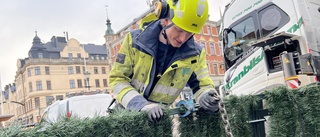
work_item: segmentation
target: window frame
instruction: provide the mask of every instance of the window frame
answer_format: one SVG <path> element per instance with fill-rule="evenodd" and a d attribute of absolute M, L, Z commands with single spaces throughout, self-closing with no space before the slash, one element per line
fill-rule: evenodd
<path fill-rule="evenodd" d="M 54 96 L 46 96 L 46 103 L 47 107 L 51 105 L 52 104 L 54 100 Z"/>
<path fill-rule="evenodd" d="M 78 88 L 83 88 L 82 81 L 82 79 L 77 79 L 77 82 Z"/>
<path fill-rule="evenodd" d="M 32 74 L 31 68 L 29 68 L 27 69 L 28 73 L 28 76 L 29 78 Z"/>
<path fill-rule="evenodd" d="M 41 106 L 40 101 L 40 97 L 36 97 L 34 98 L 35 104 L 35 108 L 40 108 Z"/>
<path fill-rule="evenodd" d="M 215 43 L 214 42 L 210 42 L 209 44 L 210 48 L 210 51 L 211 55 L 217 55 L 215 51 Z"/>
<path fill-rule="evenodd" d="M 73 67 L 74 66 L 68 66 L 68 74 L 74 74 Z"/>
<path fill-rule="evenodd" d="M 95 85 L 96 87 L 100 87 L 100 80 L 99 79 L 95 79 Z"/>
<path fill-rule="evenodd" d="M 273 4 L 269 4 L 265 6 L 257 11 L 257 16 L 259 17 L 257 17 L 259 24 L 259 30 L 260 34 L 262 37 L 266 37 L 272 34 L 288 23 L 290 20 L 290 16 L 280 8 L 277 5 Z M 264 33 L 264 29 L 262 24 L 260 23 L 264 23 L 260 20 L 262 20 L 262 15 L 261 15 L 263 12 L 264 14 L 267 9 L 271 9 L 269 8 L 274 8 L 278 11 L 279 11 L 281 15 L 280 18 L 279 24 L 272 30 L 271 30 L 265 34 Z M 274 17 L 274 15 L 271 16 Z"/>
<path fill-rule="evenodd" d="M 63 95 L 56 95 L 56 98 L 54 99 L 59 100 L 63 100 Z"/>
<path fill-rule="evenodd" d="M 52 90 L 52 84 L 50 80 L 48 80 L 46 81 L 47 89 L 48 90 Z"/>
<path fill-rule="evenodd" d="M 51 67 L 47 66 L 46 65 L 45 70 L 46 75 L 50 75 L 50 68 Z"/>
<path fill-rule="evenodd" d="M 33 87 L 32 82 L 29 82 L 29 92 L 33 92 Z"/>
<path fill-rule="evenodd" d="M 102 74 L 106 74 L 106 67 L 102 67 L 101 66 Z"/>
<path fill-rule="evenodd" d="M 39 91 L 43 90 L 42 81 L 36 81 L 36 90 Z"/>
<path fill-rule="evenodd" d="M 41 75 L 41 70 L 40 66 L 36 66 L 35 69 L 35 75 Z"/>
<path fill-rule="evenodd" d="M 81 67 L 79 66 L 75 66 L 76 68 L 76 74 L 81 74 Z"/>
<path fill-rule="evenodd" d="M 99 74 L 98 67 L 94 67 L 94 74 Z"/>
<path fill-rule="evenodd" d="M 219 75 L 218 63 L 215 62 L 212 64 L 214 72 L 215 75 Z"/>
<path fill-rule="evenodd" d="M 68 53 L 68 59 L 73 59 L 73 54 L 72 53 Z"/>
<path fill-rule="evenodd" d="M 108 87 L 108 80 L 107 79 L 103 79 L 103 87 Z"/>
<path fill-rule="evenodd" d="M 43 58 L 43 53 L 42 52 L 38 52 L 38 58 Z"/>
<path fill-rule="evenodd" d="M 73 80 L 69 80 L 69 84 L 71 90 L 72 89 L 76 88 L 75 83 L 76 82 L 72 79 Z"/>

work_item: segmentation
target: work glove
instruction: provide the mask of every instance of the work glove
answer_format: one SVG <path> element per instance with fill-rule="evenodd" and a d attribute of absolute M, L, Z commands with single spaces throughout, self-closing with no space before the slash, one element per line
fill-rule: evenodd
<path fill-rule="evenodd" d="M 220 100 L 220 98 L 215 90 L 212 90 L 200 96 L 199 102 L 200 108 L 204 110 L 204 112 L 209 113 L 207 114 L 212 114 L 218 111 L 219 109 L 219 104 L 218 104 Z"/>
<path fill-rule="evenodd" d="M 154 103 L 150 103 L 152 104 L 149 104 L 143 107 L 140 111 L 143 111 L 148 113 L 148 117 L 149 117 L 151 121 L 155 122 L 159 122 L 162 118 L 163 116 L 163 112 L 162 107 L 158 104 Z"/>

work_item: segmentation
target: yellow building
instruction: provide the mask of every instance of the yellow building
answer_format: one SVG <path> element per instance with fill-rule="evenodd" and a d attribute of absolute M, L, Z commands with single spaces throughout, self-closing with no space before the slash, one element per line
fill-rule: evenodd
<path fill-rule="evenodd" d="M 28 58 L 17 60 L 17 68 L 14 88 L 9 88 L 9 90 L 5 90 L 4 98 L 6 104 L 4 106 L 5 114 L 14 114 L 15 116 L 5 123 L 16 121 L 16 120 L 24 124 L 32 124 L 38 122 L 39 117 L 45 108 L 57 100 L 62 100 L 70 96 L 77 94 L 83 94 L 101 92 L 109 92 L 108 79 L 108 75 L 110 70 L 110 66 L 108 62 L 106 46 L 104 45 L 84 44 L 80 44 L 77 40 L 73 38 L 69 40 L 65 37 L 52 37 L 51 41 L 47 43 L 42 43 L 39 37 L 36 35 L 33 40 L 32 46 L 29 52 Z"/>

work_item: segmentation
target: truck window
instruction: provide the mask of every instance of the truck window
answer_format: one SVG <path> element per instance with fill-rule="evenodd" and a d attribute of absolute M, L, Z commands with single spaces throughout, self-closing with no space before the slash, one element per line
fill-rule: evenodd
<path fill-rule="evenodd" d="M 273 34 L 286 24 L 289 22 L 290 18 L 284 11 L 272 3 L 270 3 L 260 9 L 254 11 L 250 13 L 242 19 L 241 19 L 230 26 L 228 33 L 223 35 L 227 35 L 226 39 L 227 43 L 224 47 L 224 56 L 226 64 L 226 69 L 230 68 L 233 64 L 237 62 L 237 60 L 241 58 L 242 55 L 252 48 L 252 47 L 247 46 L 247 44 L 258 39 L 258 38 L 265 37 L 269 35 Z"/>
<path fill-rule="evenodd" d="M 274 34 L 271 32 L 274 32 L 283 26 L 287 23 L 288 23 L 290 19 L 288 15 L 283 11 L 281 9 L 274 5 L 271 5 L 261 10 L 258 14 L 260 22 L 262 36 L 264 37 L 270 34 Z"/>
<path fill-rule="evenodd" d="M 228 65 L 230 66 L 234 64 L 239 57 L 250 48 L 246 44 L 252 41 L 257 39 L 256 36 L 256 29 L 254 25 L 254 22 L 252 17 L 250 17 L 246 19 L 230 28 L 231 31 L 228 33 L 227 46 L 225 46 L 225 58 L 229 61 Z"/>

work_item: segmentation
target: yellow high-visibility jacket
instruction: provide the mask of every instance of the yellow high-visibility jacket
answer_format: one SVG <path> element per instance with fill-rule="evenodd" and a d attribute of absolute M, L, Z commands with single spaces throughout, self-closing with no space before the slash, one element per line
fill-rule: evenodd
<path fill-rule="evenodd" d="M 154 87 L 154 89 L 151 89 L 152 83 L 155 77 L 156 65 L 157 49 L 159 37 L 162 28 L 159 20 L 149 25 L 145 30 L 135 30 L 128 33 L 127 34 L 122 44 L 110 74 L 110 84 L 113 94 L 117 101 L 123 105 L 126 109 L 133 110 L 139 110 L 143 107 L 151 102 L 155 102 L 169 105 L 173 103 L 187 83 L 194 92 L 194 96 L 197 102 L 200 96 L 204 93 L 214 89 L 213 81 L 211 80 L 206 63 L 206 55 L 205 50 L 196 43 L 192 37 L 178 49 L 169 64 L 172 64 L 165 71 Z"/>

